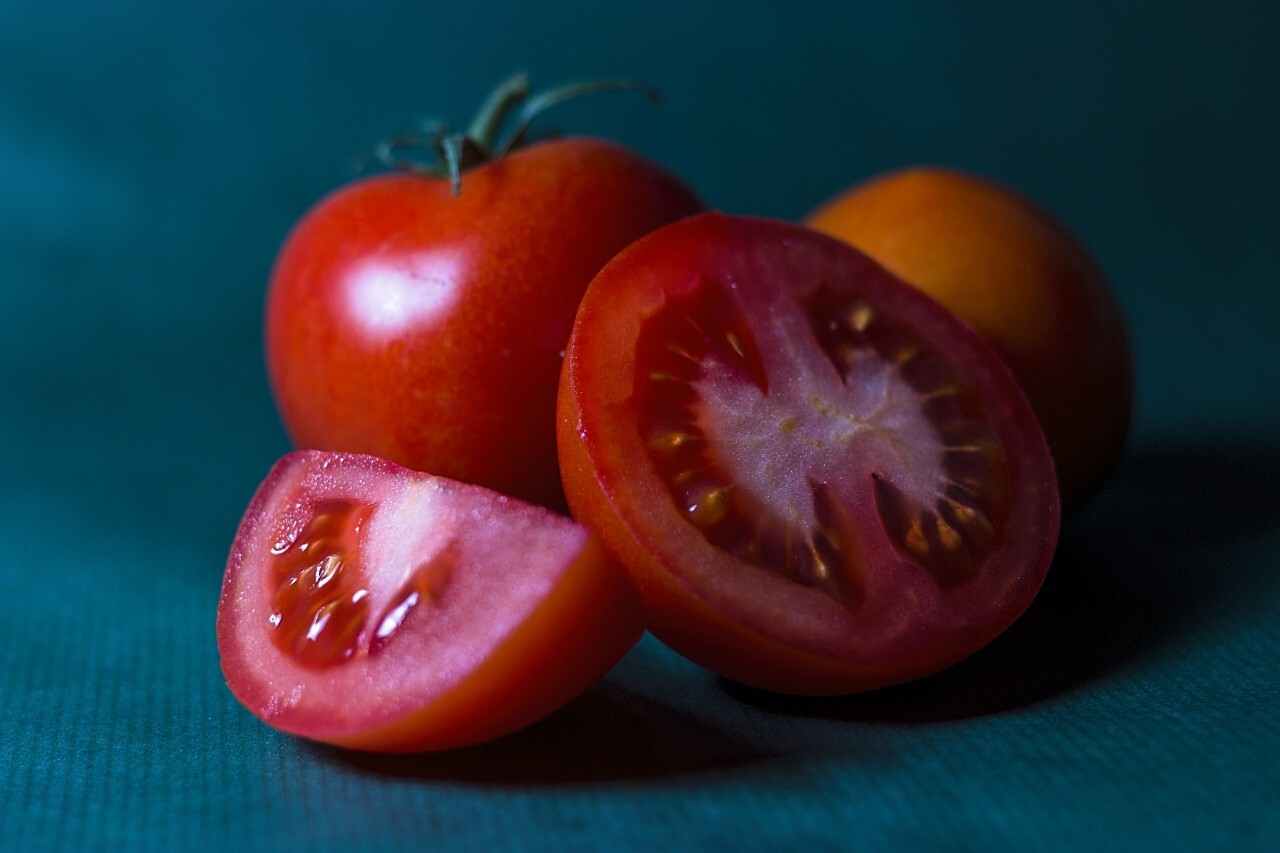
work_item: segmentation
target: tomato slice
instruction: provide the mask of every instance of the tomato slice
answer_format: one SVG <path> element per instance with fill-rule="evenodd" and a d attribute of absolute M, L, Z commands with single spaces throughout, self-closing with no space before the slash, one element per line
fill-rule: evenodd
<path fill-rule="evenodd" d="M 449 748 L 498 737 L 548 714 L 586 690 L 637 642 L 642 632 L 641 612 L 629 582 L 590 532 L 569 519 L 484 489 L 409 470 L 371 456 L 301 450 L 284 457 L 272 468 L 247 510 L 231 550 L 218 611 L 217 634 L 223 670 L 231 690 L 248 709 L 274 727 L 296 735 L 343 746 L 378 751 L 414 751 Z"/>
<path fill-rule="evenodd" d="M 580 306 L 560 387 L 558 437 L 566 493 L 575 516 L 597 530 L 632 575 L 645 601 L 650 631 L 679 652 L 732 679 L 762 688 L 802 694 L 838 694 L 870 689 L 927 675 L 960 660 L 993 639 L 1025 611 L 1043 581 L 1056 544 L 1060 511 L 1052 460 L 1032 410 L 1006 366 L 968 326 L 853 248 L 804 228 L 774 221 L 705 214 L 662 228 L 621 253 L 595 278 Z"/>

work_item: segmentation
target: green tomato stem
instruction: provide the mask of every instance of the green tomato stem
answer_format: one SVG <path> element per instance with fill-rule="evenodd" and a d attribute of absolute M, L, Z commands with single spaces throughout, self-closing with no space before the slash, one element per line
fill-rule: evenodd
<path fill-rule="evenodd" d="M 373 157 L 387 167 L 412 174 L 448 178 L 454 195 L 460 195 L 462 174 L 468 169 L 490 160 L 504 156 L 525 143 L 533 122 L 549 109 L 561 103 L 588 95 L 621 91 L 633 91 L 643 95 L 656 105 L 661 103 L 660 95 L 655 89 L 627 79 L 588 81 L 565 84 L 530 97 L 531 93 L 527 75 L 518 71 L 502 82 L 490 93 L 465 132 L 455 132 L 439 121 L 424 122 L 419 129 L 393 137 L 379 144 L 373 152 Z M 407 149 L 425 149 L 434 158 L 426 163 L 399 154 Z M 518 106 L 515 129 L 500 143 L 499 139 L 502 129 Z"/>
<path fill-rule="evenodd" d="M 657 90 L 632 80 L 609 80 L 587 81 L 566 84 L 540 93 L 524 104 L 519 113 L 516 127 L 501 149 L 497 153 L 499 157 L 522 144 L 533 121 L 551 108 L 561 103 L 590 95 L 626 91 L 632 91 L 643 95 L 656 105 L 661 105 L 661 96 Z"/>
<path fill-rule="evenodd" d="M 488 156 L 494 149 L 499 132 L 514 107 L 529 97 L 530 88 L 527 76 L 524 72 L 517 72 L 502 82 L 490 94 L 467 129 L 465 135 Z"/>

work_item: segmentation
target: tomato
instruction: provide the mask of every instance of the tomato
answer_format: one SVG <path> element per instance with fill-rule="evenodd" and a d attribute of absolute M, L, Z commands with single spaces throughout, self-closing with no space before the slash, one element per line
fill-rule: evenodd
<path fill-rule="evenodd" d="M 537 503 L 564 508 L 555 453 L 554 406 L 561 357 L 579 300 L 593 274 L 620 249 L 648 231 L 700 209 L 700 203 L 684 183 L 622 146 L 589 138 L 562 138 L 537 143 L 472 165 L 462 173 L 456 196 L 450 178 L 398 172 L 378 174 L 340 188 L 303 216 L 282 246 L 268 288 L 265 327 L 268 374 L 282 420 L 297 447 L 370 453 L 419 470 L 479 484 Z"/>
<path fill-rule="evenodd" d="M 1133 399 L 1132 358 L 1122 313 L 1103 274 L 1078 241 L 1054 218 L 1017 194 L 980 177 L 938 168 L 914 168 L 882 175 L 841 194 L 810 215 L 805 224 L 852 243 L 973 325 L 1005 359 L 1028 395 L 1050 442 L 1065 506 L 1076 506 L 1106 479 L 1122 454 L 1128 431 Z"/>
<path fill-rule="evenodd" d="M 846 244 L 797 225 L 707 213 L 660 229 L 620 253 L 590 284 L 575 321 L 560 387 L 558 437 L 566 493 L 574 516 L 595 529 L 631 574 L 644 600 L 649 630 L 676 650 L 730 679 L 771 690 L 803 694 L 839 694 L 875 688 L 930 674 L 965 657 L 998 635 L 1027 608 L 1044 578 L 1057 542 L 1059 496 L 1046 441 L 1023 392 L 991 347 L 956 317 Z"/>
<path fill-rule="evenodd" d="M 419 473 L 367 455 L 296 451 L 276 463 L 250 503 L 231 549 L 217 615 L 217 636 L 223 671 L 233 693 L 253 714 L 284 732 L 345 747 L 378 751 L 418 751 L 456 747 L 500 736 L 550 713 L 587 689 L 632 647 L 643 632 L 639 607 L 629 582 L 587 530 L 561 515 L 473 486 Z"/>

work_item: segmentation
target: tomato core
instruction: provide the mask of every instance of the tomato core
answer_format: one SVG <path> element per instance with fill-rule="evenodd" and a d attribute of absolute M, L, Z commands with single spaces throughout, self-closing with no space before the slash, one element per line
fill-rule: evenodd
<path fill-rule="evenodd" d="M 711 544 L 747 562 L 824 591 L 848 606 L 861 599 L 862 559 L 850 542 L 849 522 L 840 506 L 871 490 L 880 525 L 898 551 L 930 572 L 942 586 L 971 575 L 993 544 L 1006 499 L 1007 461 L 1005 447 L 985 424 L 976 391 L 957 376 L 945 357 L 872 307 L 860 294 L 818 287 L 791 313 L 775 305 L 767 358 L 725 283 L 706 281 L 692 293 L 672 299 L 642 328 L 637 347 L 636 393 L 639 424 L 653 462 L 679 510 Z M 795 359 L 815 346 L 821 357 Z M 858 458 L 878 461 L 851 465 Z"/>

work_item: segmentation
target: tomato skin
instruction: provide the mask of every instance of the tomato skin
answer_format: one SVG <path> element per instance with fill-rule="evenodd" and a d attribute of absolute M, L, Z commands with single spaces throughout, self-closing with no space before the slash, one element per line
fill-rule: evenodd
<path fill-rule="evenodd" d="M 641 611 L 630 583 L 591 533 L 559 515 L 476 487 L 410 471 L 387 461 L 364 455 L 295 450 L 275 464 L 248 506 L 230 553 L 216 620 L 218 647 L 228 686 L 245 707 L 269 725 L 291 734 L 347 748 L 385 752 L 410 752 L 450 749 L 496 738 L 536 721 L 577 697 L 624 656 L 643 634 Z M 420 549 L 402 543 L 446 541 L 457 548 L 454 588 L 472 590 L 450 598 L 449 585 L 419 614 L 410 613 L 386 647 L 375 654 L 359 648 L 349 659 L 309 667 L 273 640 L 279 627 L 271 595 L 282 587 L 273 564 L 300 511 L 308 512 L 337 495 L 373 504 L 373 520 L 365 523 L 361 553 L 416 557 Z M 384 572 L 399 577 L 403 567 L 371 561 L 362 568 L 364 585 L 376 600 Z M 382 495 L 393 520 L 377 521 Z M 423 493 L 434 510 L 426 514 L 404 510 L 423 505 Z M 361 630 L 364 648 L 375 621 Z"/>
<path fill-rule="evenodd" d="M 581 294 L 595 272 L 621 248 L 652 229 L 700 209 L 700 203 L 683 183 L 625 148 L 598 139 L 570 138 L 535 144 L 463 173 L 460 196 L 453 196 L 448 180 L 398 173 L 370 177 L 340 188 L 307 213 L 289 235 L 278 256 L 268 291 L 265 324 L 267 366 L 273 392 L 286 429 L 298 447 L 371 453 L 419 470 L 485 486 L 539 504 L 563 509 L 554 444 L 554 402 L 561 357 Z"/>
<path fill-rule="evenodd" d="M 570 342 L 558 396 L 558 436 L 562 475 L 573 516 L 596 531 L 632 577 L 645 604 L 648 629 L 666 644 L 724 677 L 765 689 L 805 695 L 835 695 L 874 689 L 936 672 L 976 651 L 1018 618 L 1037 593 L 1056 547 L 1059 515 L 1058 490 L 1047 446 L 1029 404 L 1006 367 L 978 335 L 930 299 L 898 280 L 846 244 L 791 224 L 705 213 L 659 230 L 626 249 L 597 275 L 582 302 Z M 660 466 L 641 427 L 650 406 L 663 404 L 643 394 L 638 340 L 674 305 L 719 281 L 728 296 L 730 313 L 740 305 L 763 340 L 765 325 L 792 326 L 788 298 L 806 299 L 825 280 L 840 289 L 852 280 L 864 287 L 877 311 L 903 318 L 937 351 L 964 366 L 1004 447 L 1010 495 L 1000 500 L 1004 519 L 970 580 L 933 583 L 888 540 L 882 511 L 865 486 L 885 459 L 852 451 L 828 480 L 813 470 L 804 473 L 856 495 L 841 508 L 850 535 L 842 549 L 851 571 L 864 573 L 865 603 L 848 604 L 734 555 L 702 534 L 660 476 Z M 780 469 L 792 466 L 805 449 L 787 442 L 789 417 L 781 430 L 751 454 L 781 459 Z M 822 372 L 821 365 L 792 372 L 773 370 L 765 398 Z M 810 345 L 783 335 L 784 346 L 765 354 L 764 362 L 784 362 Z M 724 480 L 739 490 L 747 478 L 739 474 Z M 692 311 L 695 327 L 713 318 Z"/>
<path fill-rule="evenodd" d="M 1074 236 L 1045 212 L 1012 191 L 983 178 L 948 169 L 919 167 L 883 174 L 851 188 L 822 205 L 805 219 L 805 224 L 851 243 L 973 325 L 1000 353 L 1026 391 L 1048 437 L 1055 460 L 1065 507 L 1075 507 L 1104 482 L 1124 451 L 1133 402 L 1133 366 L 1127 332 L 1119 306 L 1103 274 Z"/>

